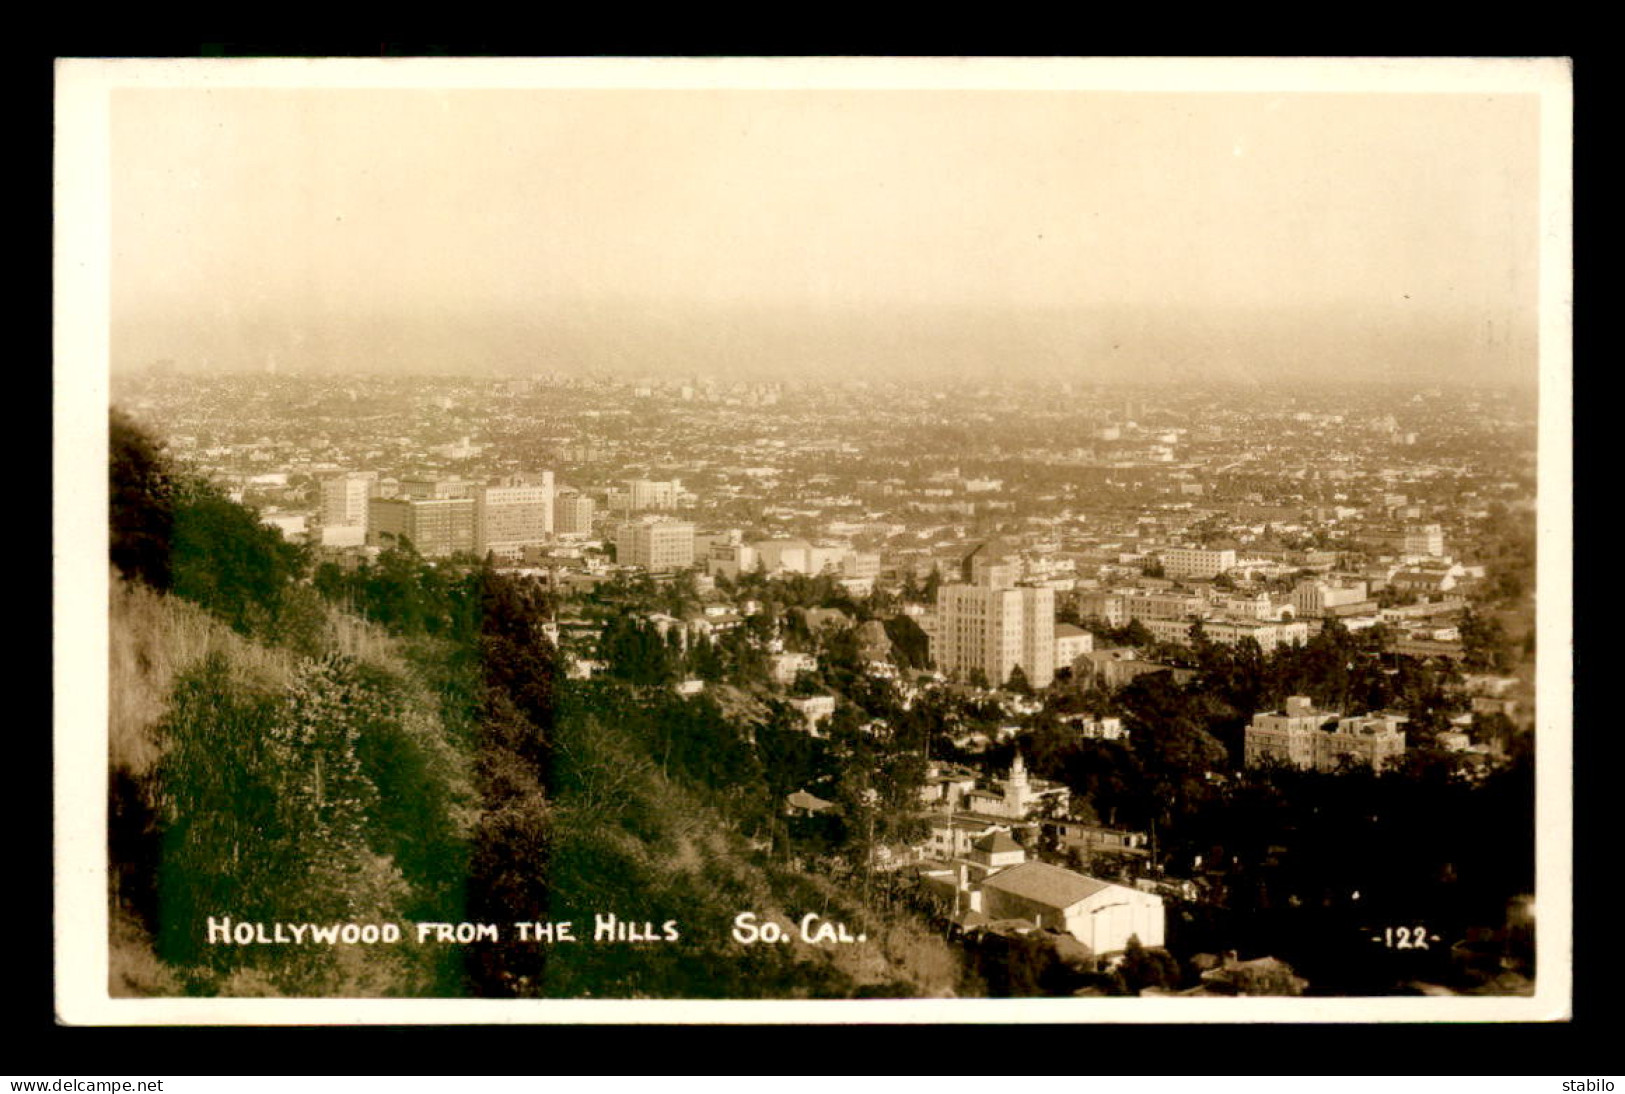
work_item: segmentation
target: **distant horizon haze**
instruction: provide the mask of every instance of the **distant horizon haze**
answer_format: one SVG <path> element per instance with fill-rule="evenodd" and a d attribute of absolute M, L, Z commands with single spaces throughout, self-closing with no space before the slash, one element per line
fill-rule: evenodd
<path fill-rule="evenodd" d="M 753 309 L 653 309 L 606 303 L 557 316 L 385 314 L 323 317 L 262 315 L 114 323 L 114 371 L 139 371 L 165 359 L 189 371 L 302 371 L 509 374 L 606 372 L 675 379 L 698 374 L 759 381 L 790 379 L 1037 379 L 1079 383 L 1128 381 L 1154 383 L 1213 380 L 1268 385 L 1277 380 L 1459 381 L 1534 385 L 1538 375 L 1535 332 L 1400 314 L 1380 320 L 1321 308 L 1319 314 L 1261 312 L 1253 309 L 1195 315 L 1186 309 L 1091 309 L 1069 315 L 1057 309 L 964 309 L 936 312 L 836 313 L 826 310 L 804 316 Z"/>
<path fill-rule="evenodd" d="M 772 377 L 802 375 L 1148 378 L 1324 376 L 1533 378 L 1537 368 L 1541 98 L 1537 94 L 898 90 L 462 89 L 121 89 L 111 95 L 111 359 L 122 370 L 165 357 L 218 369 L 357 368 L 421 371 L 593 369 Z"/>

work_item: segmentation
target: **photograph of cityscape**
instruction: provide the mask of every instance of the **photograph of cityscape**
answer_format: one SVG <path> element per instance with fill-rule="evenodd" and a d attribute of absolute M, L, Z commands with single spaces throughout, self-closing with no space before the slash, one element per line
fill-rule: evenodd
<path fill-rule="evenodd" d="M 1561 61 L 669 61 L 60 62 L 58 174 L 58 276 L 80 278 L 57 306 L 57 522 L 58 700 L 59 1008 L 70 1022 L 226 1021 L 291 1001 L 408 1021 L 535 1003 L 537 1020 L 597 1020 L 584 1003 L 670 1009 L 667 1020 L 985 1020 L 993 1007 L 1044 1000 L 1046 1020 L 1200 1020 L 1325 1018 L 1563 1018 L 1569 989 L 1568 67 Z"/>

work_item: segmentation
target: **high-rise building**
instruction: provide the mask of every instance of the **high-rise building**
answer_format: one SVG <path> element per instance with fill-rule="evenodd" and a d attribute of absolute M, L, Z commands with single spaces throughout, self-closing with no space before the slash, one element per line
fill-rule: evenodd
<path fill-rule="evenodd" d="M 350 526 L 366 527 L 369 499 L 378 493 L 378 476 L 376 472 L 349 472 L 324 479 L 322 483 L 322 523 L 327 527 Z"/>
<path fill-rule="evenodd" d="M 526 547 L 542 546 L 553 530 L 553 473 L 547 470 L 530 482 L 512 478 L 500 484 L 482 487 L 476 492 L 476 528 L 475 551 L 481 555 L 491 554 L 505 558 L 517 558 L 522 556 Z"/>
<path fill-rule="evenodd" d="M 555 493 L 553 517 L 555 532 L 560 535 L 591 535 L 595 504 L 592 498 L 579 492 Z"/>
<path fill-rule="evenodd" d="M 398 546 L 404 538 L 423 557 L 444 557 L 455 554 L 475 552 L 475 499 L 471 497 L 455 498 L 419 498 L 403 497 L 391 499 L 375 498 L 369 501 L 367 543 L 384 547 Z"/>
<path fill-rule="evenodd" d="M 624 565 L 637 565 L 651 572 L 668 572 L 693 566 L 694 560 L 694 541 L 695 525 L 691 522 L 673 520 L 668 518 L 646 517 L 639 520 L 621 522 L 617 525 L 614 538 L 617 562 Z"/>
<path fill-rule="evenodd" d="M 992 552 L 979 549 L 965 559 L 964 570 L 975 577 L 976 583 L 945 584 L 938 589 L 936 617 L 931 634 L 932 656 L 939 670 L 964 680 L 979 671 L 992 686 L 1004 685 L 1018 664 L 1032 687 L 1046 687 L 1053 681 L 1055 665 L 1055 621 L 1054 590 L 1046 588 L 1016 587 L 1009 583 L 1014 564 Z"/>

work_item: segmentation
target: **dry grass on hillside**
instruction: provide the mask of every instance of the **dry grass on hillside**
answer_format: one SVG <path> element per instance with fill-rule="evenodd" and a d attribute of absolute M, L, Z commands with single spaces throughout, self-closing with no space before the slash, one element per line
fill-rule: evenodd
<path fill-rule="evenodd" d="M 161 751 L 152 731 L 166 711 L 175 678 L 217 651 L 226 655 L 235 673 L 256 689 L 277 689 L 291 682 L 295 659 L 290 653 L 265 647 L 246 640 L 196 606 L 136 584 L 127 583 L 114 576 L 109 594 L 109 761 L 114 769 L 123 768 L 138 776 L 150 771 Z"/>

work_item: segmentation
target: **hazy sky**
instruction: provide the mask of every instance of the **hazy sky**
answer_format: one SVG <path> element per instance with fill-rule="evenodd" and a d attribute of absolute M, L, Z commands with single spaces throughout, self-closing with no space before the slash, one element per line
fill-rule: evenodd
<path fill-rule="evenodd" d="M 142 365 L 155 358 L 257 368 L 273 353 L 283 367 L 568 369 L 583 364 L 645 371 L 960 370 L 1088 376 L 1091 372 L 1278 374 L 1533 375 L 1537 285 L 1538 99 L 1530 94 L 1119 93 L 1054 91 L 218 90 L 119 90 L 112 95 L 112 275 L 115 365 Z"/>

